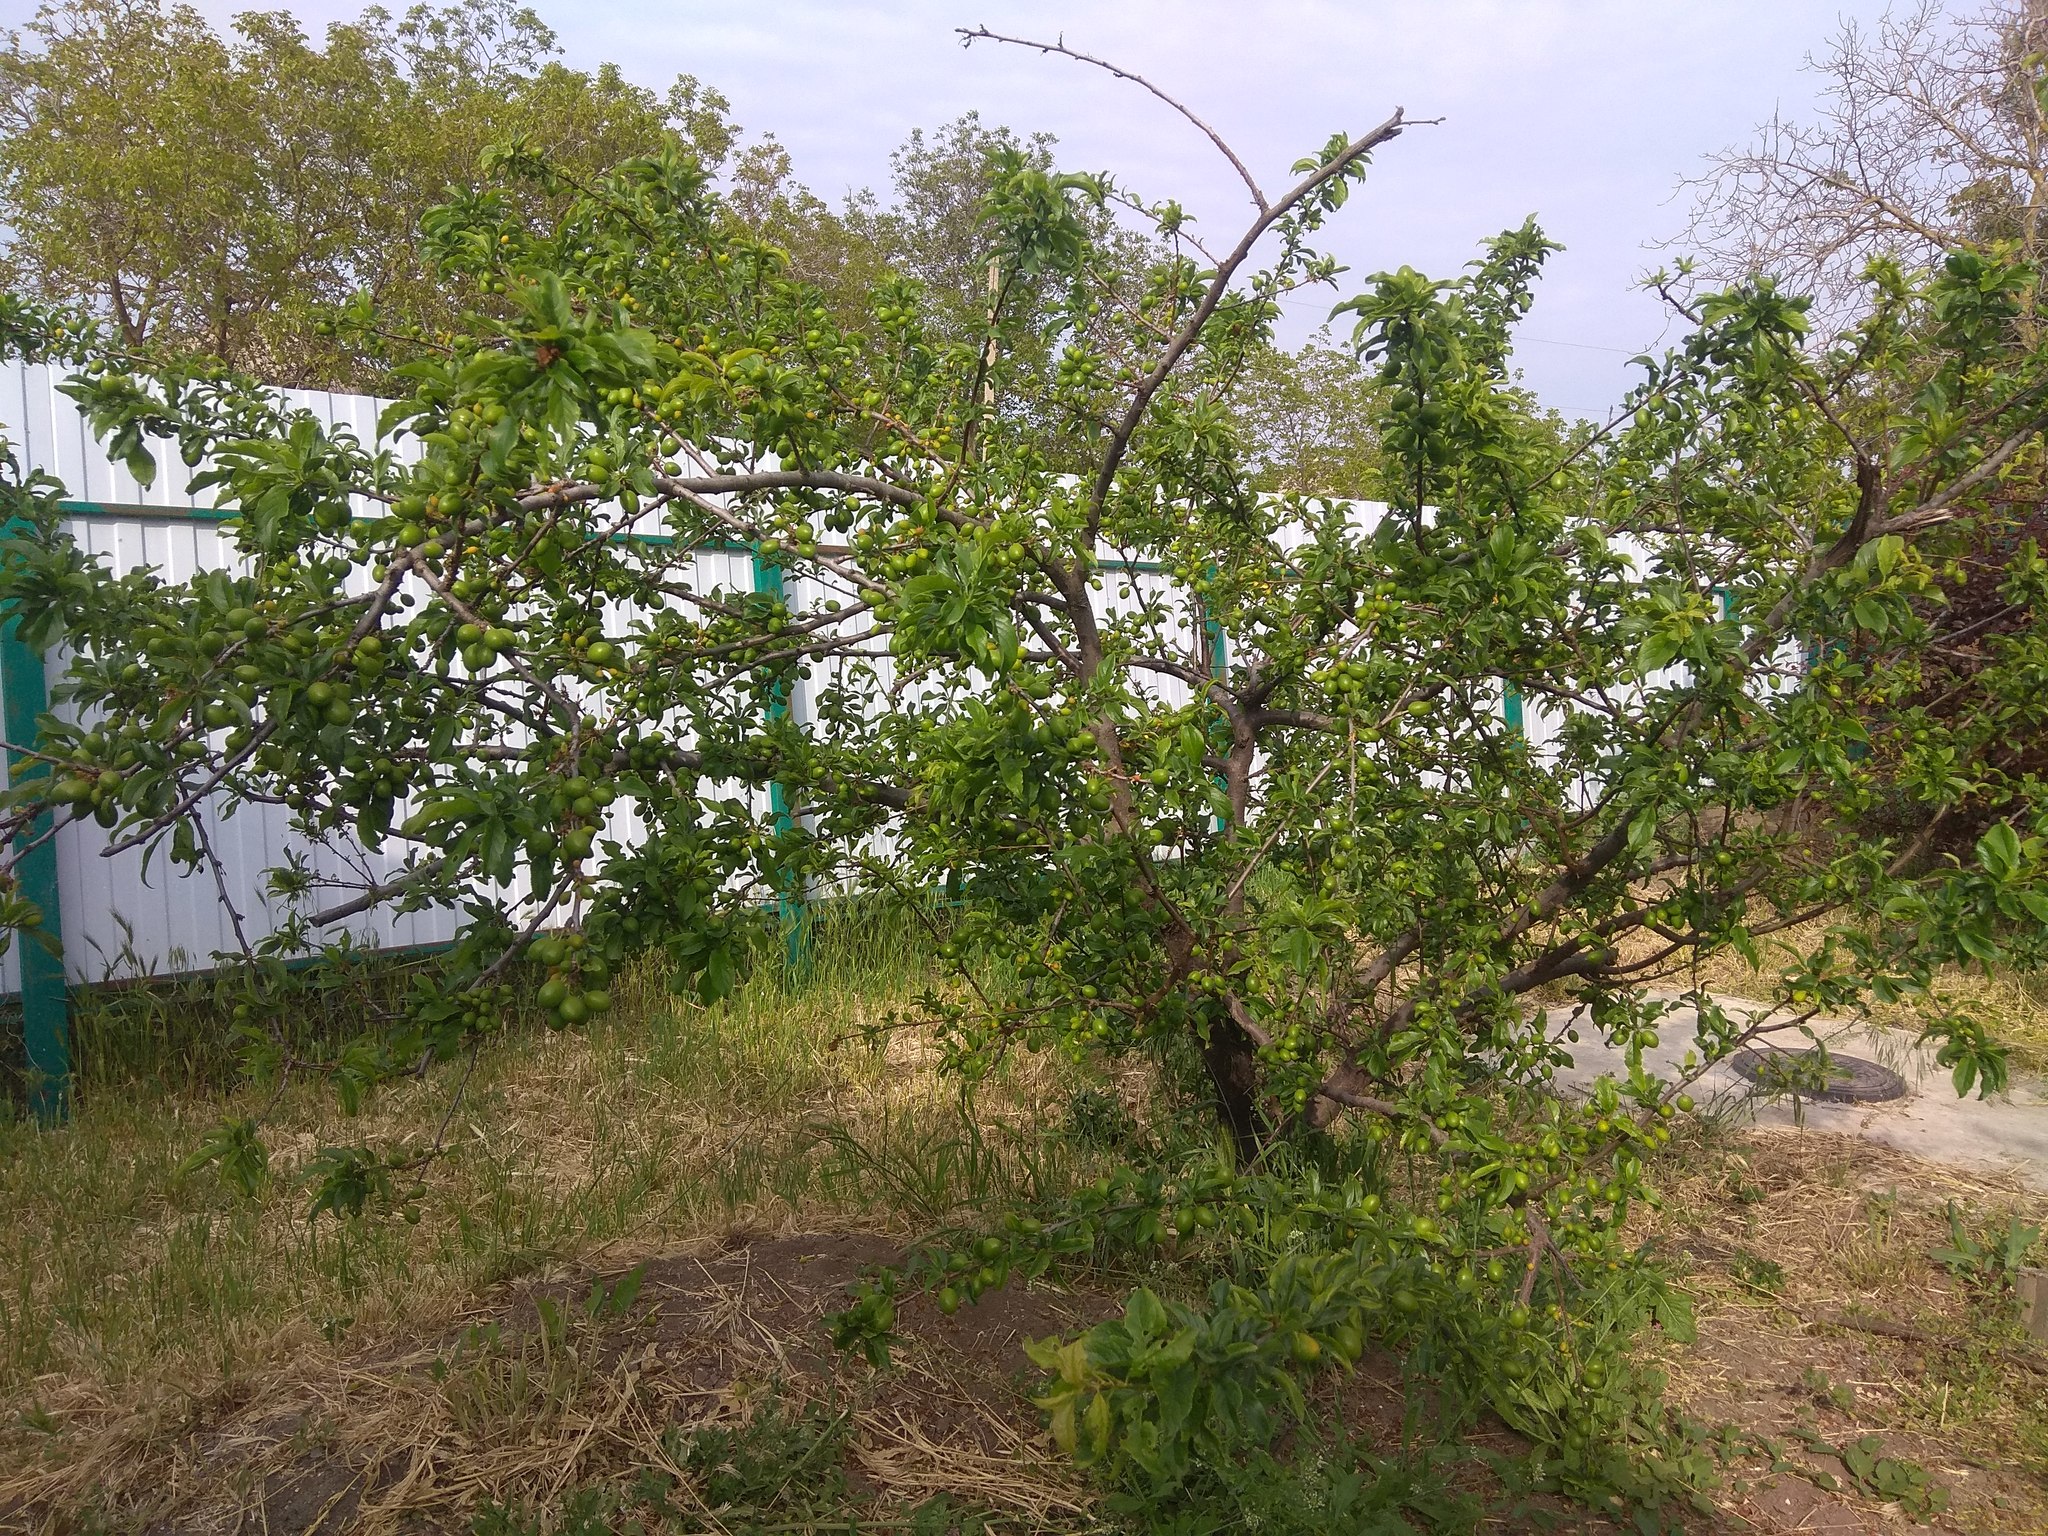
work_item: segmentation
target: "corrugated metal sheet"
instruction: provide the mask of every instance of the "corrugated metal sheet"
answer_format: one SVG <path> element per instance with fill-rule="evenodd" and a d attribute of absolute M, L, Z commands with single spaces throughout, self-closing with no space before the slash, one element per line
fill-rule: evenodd
<path fill-rule="evenodd" d="M 107 835 L 88 821 L 65 827 L 56 838 L 66 972 L 74 983 L 200 969 L 275 931 L 286 910 L 267 893 L 265 874 L 296 852 L 318 876 L 354 884 L 391 878 L 402 861 L 347 842 L 311 845 L 293 830 L 285 807 L 213 801 L 203 807 L 202 826 L 222 868 L 218 881 L 209 867 L 191 873 L 172 866 L 161 850 L 146 862 L 143 849 L 106 857 Z M 0 366 L 0 431 L 24 466 L 41 469 L 62 481 L 70 498 L 93 507 L 63 525 L 80 546 L 120 571 L 148 568 L 178 583 L 207 570 L 240 568 L 241 556 L 188 485 L 193 475 L 168 441 L 155 443 L 158 473 L 148 486 L 100 451 L 76 405 L 58 389 L 63 375 L 45 365 Z M 445 943 L 456 932 L 457 916 L 449 910 L 399 914 L 383 907 L 345 925 L 358 942 L 377 948 Z M 348 428 L 364 441 L 373 441 L 380 402 L 368 397 L 291 390 L 283 398 L 333 428 Z M 0 961 L 0 988 L 18 988 L 18 960 L 12 951 Z M 67 659 L 60 648 L 47 658 L 48 676 L 60 678 Z M 410 458 L 417 445 L 400 443 L 396 450 Z"/>

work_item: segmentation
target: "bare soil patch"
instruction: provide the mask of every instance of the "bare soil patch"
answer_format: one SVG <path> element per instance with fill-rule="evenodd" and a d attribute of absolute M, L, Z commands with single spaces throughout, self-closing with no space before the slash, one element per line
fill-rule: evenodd
<path fill-rule="evenodd" d="M 2048 1354 L 2026 1339 L 1999 1288 L 1953 1272 L 1934 1256 L 1952 1242 L 1949 1209 L 1978 1233 L 2048 1218 L 2048 1202 L 2012 1181 L 1962 1175 L 1853 1138 L 1762 1129 L 1710 1149 L 1694 1149 L 1664 1174 L 1665 1202 L 1645 1233 L 1686 1266 L 1698 1306 L 1698 1343 L 1660 1349 L 1676 1405 L 1710 1424 L 1736 1426 L 1750 1442 L 1729 1485 L 1728 1512 L 1764 1531 L 1892 1531 L 1917 1519 L 1951 1531 L 2048 1531 Z M 1886 1495 L 1904 1473 L 1868 1476 L 1872 1456 L 1923 1469 L 1939 1511 Z M 1838 1453 L 1858 1446 L 1863 1476 Z"/>

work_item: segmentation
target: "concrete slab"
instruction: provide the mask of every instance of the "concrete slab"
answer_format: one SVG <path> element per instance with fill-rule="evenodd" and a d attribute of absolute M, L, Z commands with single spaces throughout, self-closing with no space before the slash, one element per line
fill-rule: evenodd
<path fill-rule="evenodd" d="M 1888 1103 L 1834 1104 L 1802 1100 L 1796 1111 L 1789 1101 L 1762 1096 L 1725 1061 L 1710 1068 L 1689 1089 L 1702 1112 L 1728 1115 L 1751 1124 L 1790 1126 L 1867 1139 L 1932 1163 L 2015 1174 L 2031 1188 L 2048 1191 L 2048 1082 L 2015 1077 L 2008 1091 L 1986 1100 L 1957 1098 L 1949 1072 L 1909 1033 L 1842 1021 L 1815 1020 L 1810 1027 L 1831 1050 L 1876 1061 L 1905 1077 L 1908 1095 Z M 1660 1045 L 1644 1052 L 1645 1069 L 1667 1077 L 1678 1077 L 1687 1051 L 1699 1053 L 1697 1013 L 1676 1005 L 1658 1025 Z M 1624 1055 L 1585 1032 L 1579 1044 L 1564 1042 L 1573 1064 L 1556 1074 L 1559 1088 L 1584 1094 L 1601 1075 L 1626 1076 Z M 1717 996 L 1715 1000 L 1732 1016 L 1758 1017 L 1762 1010 L 1753 1001 Z M 1551 1034 L 1560 1039 L 1578 1014 L 1562 1007 L 1544 1015 Z M 1788 1029 L 1771 1040 L 1781 1049 L 1798 1050 L 1808 1045 L 1804 1036 Z"/>

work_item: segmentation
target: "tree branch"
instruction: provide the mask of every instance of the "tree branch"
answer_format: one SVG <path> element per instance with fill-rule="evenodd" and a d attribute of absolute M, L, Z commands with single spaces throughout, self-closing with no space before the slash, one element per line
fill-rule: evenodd
<path fill-rule="evenodd" d="M 1171 108 L 1207 137 L 1214 146 L 1230 163 L 1249 190 L 1254 204 L 1262 214 L 1268 211 L 1267 201 L 1248 169 L 1219 133 L 1180 102 L 1143 77 L 1097 57 L 1066 47 L 1062 39 L 1049 43 L 1002 35 L 982 26 L 976 28 L 956 27 L 955 32 L 963 38 L 963 47 L 971 47 L 975 41 L 984 40 L 1034 49 L 1044 54 L 1056 54 L 1103 69 L 1116 78 L 1138 85 Z"/>
<path fill-rule="evenodd" d="M 687 477 L 656 475 L 656 485 L 671 495 L 741 494 L 758 490 L 795 489 L 829 490 L 863 495 L 905 506 L 915 506 L 923 500 L 921 494 L 887 480 L 832 471 L 776 470 Z M 516 502 L 523 511 L 537 511 L 604 500 L 608 493 L 603 486 L 588 482 L 567 482 L 530 491 Z"/>
<path fill-rule="evenodd" d="M 1126 412 L 1113 432 L 1091 492 L 1089 515 L 1091 530 L 1098 522 L 1117 470 L 1150 403 L 1187 350 L 1193 345 L 1228 289 L 1231 279 L 1266 232 L 1304 199 L 1377 146 L 1398 136 L 1406 125 L 1404 109 L 1398 107 L 1386 121 L 1350 143 L 1329 161 L 1319 166 L 1262 213 L 1219 266 L 1193 316 L 1180 328 L 1149 375 L 1140 383 Z"/>
<path fill-rule="evenodd" d="M 444 866 L 444 861 L 437 858 L 420 865 L 389 881 L 369 888 L 356 897 L 315 914 L 307 919 L 308 926 L 319 929 L 369 910 L 402 893 L 421 881 L 438 875 Z"/>

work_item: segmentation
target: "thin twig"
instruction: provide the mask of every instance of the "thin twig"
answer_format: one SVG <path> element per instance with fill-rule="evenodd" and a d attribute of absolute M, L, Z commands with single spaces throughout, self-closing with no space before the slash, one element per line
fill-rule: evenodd
<path fill-rule="evenodd" d="M 228 914 L 238 946 L 246 963 L 254 965 L 255 955 L 245 931 L 242 916 L 232 901 L 223 866 L 213 846 L 211 838 L 205 826 L 204 810 L 196 810 L 189 818 L 197 840 L 213 874 L 220 902 Z"/>
<path fill-rule="evenodd" d="M 1219 133 L 1180 102 L 1143 77 L 1104 60 L 1065 46 L 1062 37 L 1050 43 L 1002 35 L 981 26 L 976 28 L 956 27 L 955 32 L 963 38 L 963 47 L 971 47 L 975 41 L 984 40 L 1034 49 L 1044 54 L 1057 54 L 1105 70 L 1116 78 L 1138 85 L 1171 108 L 1202 133 L 1229 162 L 1248 188 L 1254 204 L 1262 214 L 1268 211 L 1267 201 L 1248 169 Z"/>
<path fill-rule="evenodd" d="M 402 893 L 418 882 L 438 875 L 444 866 L 443 859 L 434 858 L 385 883 L 372 886 L 355 898 L 315 914 L 307 919 L 308 926 L 315 928 L 327 926 L 368 910 Z"/>
<path fill-rule="evenodd" d="M 1228 906 L 1233 903 L 1245 884 L 1263 861 L 1279 838 L 1286 830 L 1288 824 L 1285 817 L 1276 817 L 1276 826 L 1238 875 L 1225 894 L 1224 905 Z M 1313 793 L 1340 760 L 1334 757 L 1326 761 L 1302 793 L 1304 797 Z"/>

